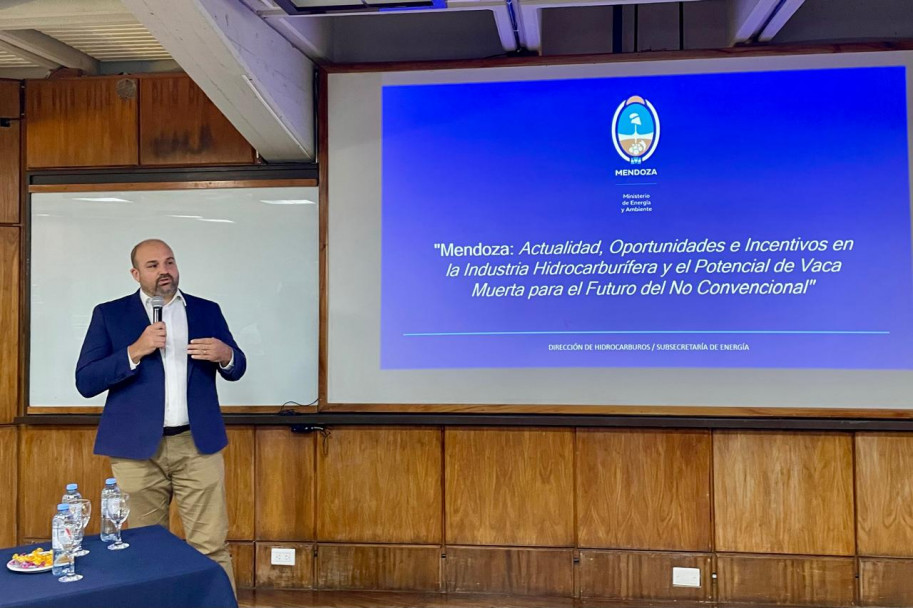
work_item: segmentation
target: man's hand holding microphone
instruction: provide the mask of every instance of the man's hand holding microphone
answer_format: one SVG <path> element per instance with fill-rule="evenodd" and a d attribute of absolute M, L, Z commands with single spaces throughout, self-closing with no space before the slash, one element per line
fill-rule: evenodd
<path fill-rule="evenodd" d="M 128 354 L 131 360 L 134 364 L 138 364 L 142 358 L 161 348 L 164 348 L 166 344 L 166 326 L 162 319 L 162 311 L 164 304 L 164 299 L 160 296 L 154 296 L 149 300 L 152 307 L 153 317 L 153 323 L 149 325 L 135 342 L 128 347 Z"/>

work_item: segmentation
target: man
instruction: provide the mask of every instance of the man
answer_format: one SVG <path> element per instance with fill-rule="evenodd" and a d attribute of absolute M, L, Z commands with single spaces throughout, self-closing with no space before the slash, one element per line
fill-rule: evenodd
<path fill-rule="evenodd" d="M 96 436 L 95 453 L 109 456 L 118 485 L 132 496 L 130 521 L 134 527 L 157 524 L 167 527 L 170 501 L 175 497 L 189 544 L 223 565 L 234 588 L 232 565 L 226 542 L 228 527 L 222 449 L 228 444 L 214 380 L 217 372 L 228 381 L 239 380 L 246 370 L 246 358 L 233 339 L 218 304 L 179 291 L 179 274 L 172 249 L 161 240 L 151 239 L 137 244 L 131 252 L 131 274 L 141 287 L 138 292 L 95 307 L 76 368 L 76 387 L 83 396 L 90 397 L 109 391 Z M 153 322 L 152 296 L 163 297 L 162 321 Z"/>

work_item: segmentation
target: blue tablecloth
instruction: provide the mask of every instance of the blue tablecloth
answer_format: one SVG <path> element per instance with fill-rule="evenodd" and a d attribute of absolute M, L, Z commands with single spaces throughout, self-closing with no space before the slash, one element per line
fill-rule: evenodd
<path fill-rule="evenodd" d="M 0 570 L 0 607 L 105 608 L 197 608 L 238 607 L 228 577 L 218 564 L 160 526 L 123 530 L 123 540 L 131 545 L 122 551 L 111 551 L 95 536 L 86 538 L 82 544 L 91 553 L 76 560 L 76 572 L 85 576 L 80 582 L 60 583 L 50 572 L 30 574 L 14 573 L 4 566 L 15 553 L 28 553 L 39 544 L 0 550 L 3 566 Z"/>

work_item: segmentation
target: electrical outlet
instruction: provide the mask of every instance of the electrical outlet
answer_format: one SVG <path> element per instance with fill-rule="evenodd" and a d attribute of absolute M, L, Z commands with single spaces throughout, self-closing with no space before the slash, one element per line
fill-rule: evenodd
<path fill-rule="evenodd" d="M 672 583 L 673 587 L 688 587 L 699 588 L 701 587 L 700 576 L 700 568 L 673 567 L 672 576 Z"/>
<path fill-rule="evenodd" d="M 273 547 L 271 550 L 271 565 L 291 566 L 295 565 L 295 548 L 289 548 Z"/>

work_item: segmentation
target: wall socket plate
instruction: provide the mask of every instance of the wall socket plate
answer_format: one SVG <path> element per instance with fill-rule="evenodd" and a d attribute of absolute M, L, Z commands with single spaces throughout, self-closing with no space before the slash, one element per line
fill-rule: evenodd
<path fill-rule="evenodd" d="M 272 547 L 271 550 L 271 565 L 291 566 L 295 566 L 295 548 Z"/>
<path fill-rule="evenodd" d="M 699 568 L 673 567 L 672 578 L 672 583 L 673 587 L 684 587 L 701 588 L 701 583 L 700 579 L 701 572 Z"/>

